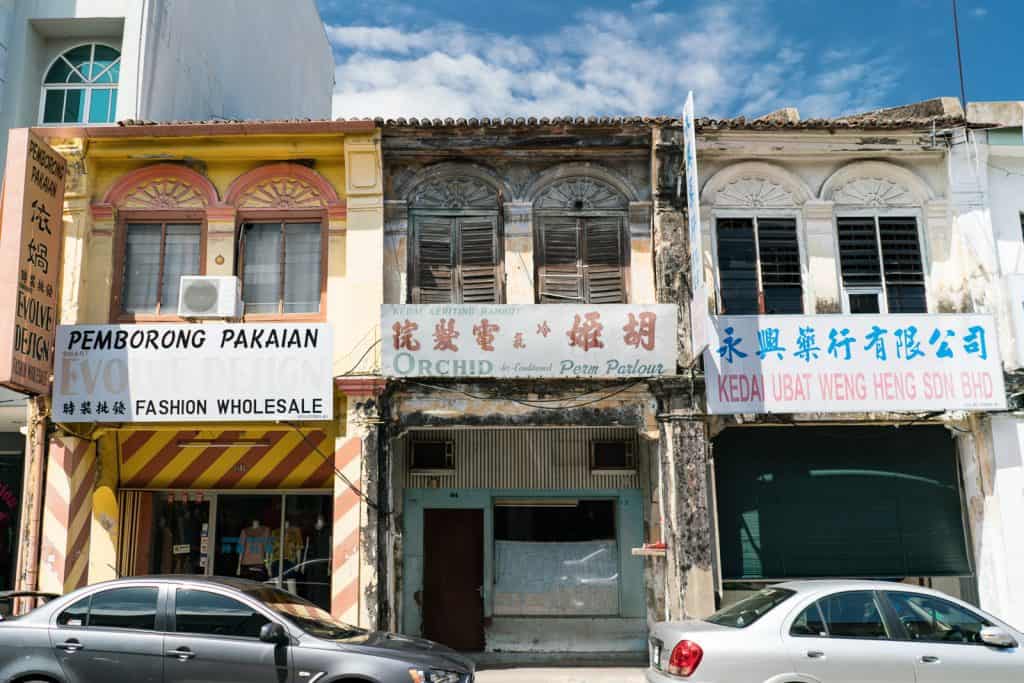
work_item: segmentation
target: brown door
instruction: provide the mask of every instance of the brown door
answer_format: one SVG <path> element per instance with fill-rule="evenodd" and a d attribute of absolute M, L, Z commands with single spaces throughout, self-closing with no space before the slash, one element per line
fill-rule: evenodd
<path fill-rule="evenodd" d="M 423 606 L 423 633 L 425 637 L 461 651 L 482 651 L 484 647 L 483 608 L 482 590 L 483 582 L 483 511 L 464 509 L 426 509 L 424 513 L 424 575 Z"/>

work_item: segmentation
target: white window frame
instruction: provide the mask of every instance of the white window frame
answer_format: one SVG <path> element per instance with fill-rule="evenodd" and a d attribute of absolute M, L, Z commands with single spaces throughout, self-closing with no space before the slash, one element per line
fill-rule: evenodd
<path fill-rule="evenodd" d="M 843 313 L 849 313 L 849 293 L 858 294 L 869 293 L 877 289 L 881 290 L 879 314 L 888 314 L 888 294 L 880 236 L 880 218 L 911 218 L 915 219 L 919 251 L 922 265 L 922 284 L 925 294 L 926 310 L 922 313 L 929 313 L 929 283 L 930 261 L 924 237 L 925 228 L 921 208 L 915 207 L 897 207 L 878 209 L 844 209 L 834 212 L 833 221 L 835 261 L 841 295 Z M 839 221 L 844 218 L 870 218 L 874 221 L 876 246 L 879 262 L 881 284 L 877 287 L 867 286 L 859 286 L 847 288 L 844 281 L 839 234 Z"/>
<path fill-rule="evenodd" d="M 37 120 L 39 126 L 54 127 L 91 125 L 96 126 L 103 125 L 108 126 L 117 124 L 116 103 L 113 111 L 108 111 L 111 121 L 90 123 L 88 119 L 91 108 L 92 93 L 97 90 L 107 90 L 118 94 L 120 82 L 120 74 L 116 83 L 95 83 L 96 79 L 122 63 L 122 52 L 120 48 L 105 42 L 89 41 L 70 46 L 60 52 L 44 69 L 40 85 L 40 94 Z M 91 46 L 90 63 L 95 60 L 95 48 L 99 46 L 106 47 L 117 52 L 119 56 L 108 67 L 91 79 L 80 83 L 50 84 L 45 83 L 46 76 L 56 63 L 62 59 L 69 52 L 82 46 Z M 85 90 L 81 122 L 44 122 L 46 95 L 51 91 L 64 91 L 65 104 L 67 90 Z M 62 105 L 62 117 L 64 109 Z M 80 73 L 84 80 L 84 75 Z"/>
<path fill-rule="evenodd" d="M 809 264 L 806 248 L 805 222 L 802 208 L 780 208 L 762 210 L 744 209 L 712 209 L 709 216 L 711 240 L 711 261 L 713 265 L 713 281 L 715 289 L 715 310 L 718 315 L 722 315 L 721 274 L 718 251 L 718 219 L 747 219 L 753 222 L 756 265 L 755 270 L 759 295 L 763 295 L 764 289 L 761 271 L 760 247 L 758 231 L 758 219 L 795 219 L 797 241 L 801 278 L 801 298 L 804 312 L 814 311 L 814 302 L 811 291 Z M 775 315 L 760 313 L 756 315 Z"/>

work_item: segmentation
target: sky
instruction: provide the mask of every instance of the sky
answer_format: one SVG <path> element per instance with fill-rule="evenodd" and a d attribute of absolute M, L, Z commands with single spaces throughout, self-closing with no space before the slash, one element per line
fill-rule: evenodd
<path fill-rule="evenodd" d="M 688 90 L 694 91 L 698 116 L 758 116 L 783 107 L 797 107 L 802 118 L 843 115 L 943 96 L 960 96 L 950 0 L 639 0 L 632 2 L 590 0 L 317 0 L 336 61 L 333 108 L 336 117 L 443 117 L 679 114 Z M 959 0 L 960 26 L 968 100 L 1024 100 L 1024 73 L 1020 50 L 1024 13 L 1023 0 Z"/>

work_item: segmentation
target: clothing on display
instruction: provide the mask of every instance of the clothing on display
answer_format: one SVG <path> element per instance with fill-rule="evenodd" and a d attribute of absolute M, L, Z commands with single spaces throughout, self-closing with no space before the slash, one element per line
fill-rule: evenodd
<path fill-rule="evenodd" d="M 240 550 L 239 567 L 239 574 L 243 567 L 261 566 L 265 569 L 264 565 L 271 540 L 271 530 L 254 520 L 253 525 L 242 530 L 238 541 Z"/>

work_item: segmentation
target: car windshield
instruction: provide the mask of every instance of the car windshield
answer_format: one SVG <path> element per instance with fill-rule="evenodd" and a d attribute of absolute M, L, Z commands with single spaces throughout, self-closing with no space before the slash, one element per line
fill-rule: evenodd
<path fill-rule="evenodd" d="M 749 626 L 790 597 L 794 595 L 794 591 L 778 588 L 765 588 L 751 595 L 736 603 L 718 611 L 705 620 L 711 623 L 736 628 L 743 628 Z"/>
<path fill-rule="evenodd" d="M 245 592 L 258 599 L 277 613 L 297 626 L 305 632 L 316 637 L 325 639 L 350 642 L 361 642 L 368 639 L 369 632 L 336 619 L 331 614 L 312 603 L 280 589 L 269 586 L 262 586 Z"/>

